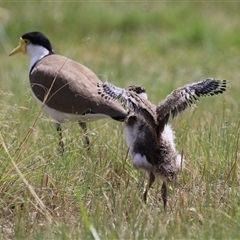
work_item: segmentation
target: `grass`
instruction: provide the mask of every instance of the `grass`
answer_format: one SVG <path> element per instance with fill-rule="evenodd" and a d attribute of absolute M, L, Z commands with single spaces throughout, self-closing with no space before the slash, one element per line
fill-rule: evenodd
<path fill-rule="evenodd" d="M 183 2 L 139 3 L 107 2 L 103 3 L 43 2 L 24 2 L 18 3 L 9 1 L 1 4 L 0 13 L 1 28 L 0 69 L 1 76 L 0 87 L 0 223 L 0 239 L 168 239 L 235 239 L 239 238 L 240 212 L 240 204 L 239 146 L 240 104 L 239 99 L 240 57 L 239 4 L 227 2 L 197 3 Z M 209 99 L 202 99 L 194 110 L 188 110 L 172 123 L 177 135 L 176 141 L 179 152 L 183 151 L 186 161 L 186 167 L 179 177 L 177 185 L 170 187 L 168 210 L 164 213 L 162 204 L 159 200 L 160 184 L 155 184 L 150 191 L 148 204 L 144 205 L 141 200 L 145 179 L 144 173 L 134 169 L 127 153 L 123 124 L 108 120 L 89 124 L 92 143 L 91 153 L 87 153 L 83 146 L 84 138 L 76 123 L 66 123 L 63 134 L 66 147 L 64 157 L 57 154 L 57 134 L 49 117 L 41 112 L 38 118 L 40 109 L 32 98 L 28 78 L 29 59 L 20 55 L 9 58 L 8 53 L 17 45 L 19 37 L 24 33 L 33 30 L 40 30 L 49 37 L 56 51 L 86 65 L 103 79 L 124 87 L 133 84 L 146 86 L 151 102 L 157 103 L 175 88 L 210 76 L 216 78 L 229 80 L 229 89 L 224 95 Z M 89 40 L 81 42 L 87 36 Z"/>

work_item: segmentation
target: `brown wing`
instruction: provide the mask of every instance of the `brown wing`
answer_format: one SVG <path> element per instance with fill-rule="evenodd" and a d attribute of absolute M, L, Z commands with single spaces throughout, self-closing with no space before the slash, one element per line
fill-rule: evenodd
<path fill-rule="evenodd" d="M 121 103 L 131 112 L 134 112 L 142 116 L 145 120 L 147 122 L 154 128 L 156 127 L 156 106 L 151 103 L 151 102 L 147 100 L 147 95 L 143 96 L 142 94 L 145 93 L 145 89 L 142 87 L 140 87 L 132 85 L 130 86 L 126 89 L 114 86 L 114 85 L 108 82 L 103 83 L 97 84 L 98 86 L 98 94 L 107 101 L 115 100 L 120 99 Z"/>
<path fill-rule="evenodd" d="M 47 93 L 48 96 L 45 104 L 54 109 L 67 113 L 83 114 L 86 113 L 99 113 L 108 115 L 116 119 L 123 119 L 127 113 L 123 107 L 118 102 L 110 101 L 106 103 L 102 97 L 98 95 L 97 83 L 102 83 L 99 79 L 90 69 L 70 59 L 59 55 L 54 54 L 43 58 L 36 65 L 30 73 L 30 81 L 33 92 L 40 101 L 43 101 Z M 49 88 L 50 91 L 48 95 Z"/>
<path fill-rule="evenodd" d="M 200 97 L 207 96 L 211 96 L 223 93 L 226 89 L 226 80 L 218 80 L 211 78 L 209 78 L 202 81 L 195 83 L 186 85 L 175 90 L 170 94 L 162 101 L 158 105 L 156 110 L 159 127 L 159 129 L 163 129 L 163 125 L 167 123 L 170 115 L 174 118 L 177 116 L 189 106 L 193 106 Z"/>

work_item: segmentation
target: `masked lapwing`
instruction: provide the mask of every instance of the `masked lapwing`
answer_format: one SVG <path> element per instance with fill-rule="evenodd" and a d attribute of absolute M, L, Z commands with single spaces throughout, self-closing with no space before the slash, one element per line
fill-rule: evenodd
<path fill-rule="evenodd" d="M 149 174 L 149 182 L 143 196 L 144 201 L 146 202 L 148 190 L 149 190 L 157 177 L 162 179 L 163 181 L 161 192 L 164 208 L 166 208 L 167 200 L 167 182 L 175 182 L 178 174 L 182 169 L 184 162 L 183 156 L 178 153 L 175 147 L 175 134 L 168 122 L 170 115 L 173 119 L 189 106 L 194 106 L 200 97 L 207 96 L 211 96 L 223 93 L 226 89 L 226 80 L 217 80 L 210 78 L 199 82 L 183 86 L 175 90 L 156 106 L 149 101 L 147 99 L 146 95 L 142 95 L 143 91 L 139 91 L 139 88 L 131 88 L 125 89 L 119 88 L 108 83 L 99 84 L 99 94 L 109 100 L 118 99 L 129 109 L 129 115 L 125 118 L 126 130 L 126 140 L 134 166 L 137 168 L 143 169 Z"/>
<path fill-rule="evenodd" d="M 110 101 L 106 102 L 98 93 L 97 84 L 102 82 L 100 80 L 90 69 L 83 65 L 66 57 L 54 53 L 52 46 L 48 38 L 40 32 L 28 32 L 21 36 L 19 46 L 14 49 L 9 55 L 11 56 L 20 52 L 29 56 L 30 58 L 30 63 L 29 74 L 31 89 L 34 97 L 39 104 L 43 104 L 43 109 L 51 116 L 55 123 L 59 136 L 59 141 L 60 149 L 63 153 L 64 148 L 64 144 L 62 139 L 61 124 L 66 121 L 73 120 L 77 121 L 85 133 L 86 141 L 87 145 L 89 145 L 89 139 L 87 135 L 87 129 L 86 122 L 88 122 L 104 118 L 111 118 L 118 121 L 124 121 L 127 114 L 127 112 L 117 101 Z"/>

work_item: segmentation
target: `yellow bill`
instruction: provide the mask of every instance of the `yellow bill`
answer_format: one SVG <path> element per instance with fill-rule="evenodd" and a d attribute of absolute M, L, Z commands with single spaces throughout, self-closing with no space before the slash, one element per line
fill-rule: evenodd
<path fill-rule="evenodd" d="M 26 54 L 26 44 L 24 40 L 25 39 L 20 38 L 19 45 L 19 46 L 12 50 L 9 55 L 10 56 L 14 55 L 21 52 L 24 54 Z"/>

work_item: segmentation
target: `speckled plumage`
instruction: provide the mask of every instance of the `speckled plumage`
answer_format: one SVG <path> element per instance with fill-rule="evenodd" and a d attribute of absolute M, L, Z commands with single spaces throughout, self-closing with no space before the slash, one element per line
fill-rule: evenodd
<path fill-rule="evenodd" d="M 156 106 L 149 101 L 142 93 L 145 93 L 144 88 L 140 88 L 135 86 L 131 86 L 126 89 L 119 88 L 109 83 L 98 84 L 99 94 L 107 99 L 120 99 L 123 104 L 129 109 L 128 115 L 125 119 L 126 129 L 126 139 L 134 166 L 137 168 L 144 169 L 149 175 L 149 183 L 144 193 L 143 197 L 146 202 L 148 189 L 151 187 L 156 177 L 160 177 L 163 181 L 162 189 L 161 189 L 164 208 L 166 207 L 167 199 L 167 182 L 174 182 L 182 168 L 184 163 L 184 159 L 176 150 L 174 141 L 175 137 L 172 129 L 168 122 L 170 114 L 174 118 L 187 108 L 189 106 L 193 106 L 198 99 L 203 96 L 211 96 L 223 93 L 226 89 L 226 80 L 217 80 L 209 78 L 196 83 L 186 85 L 175 90 L 170 94 Z"/>

